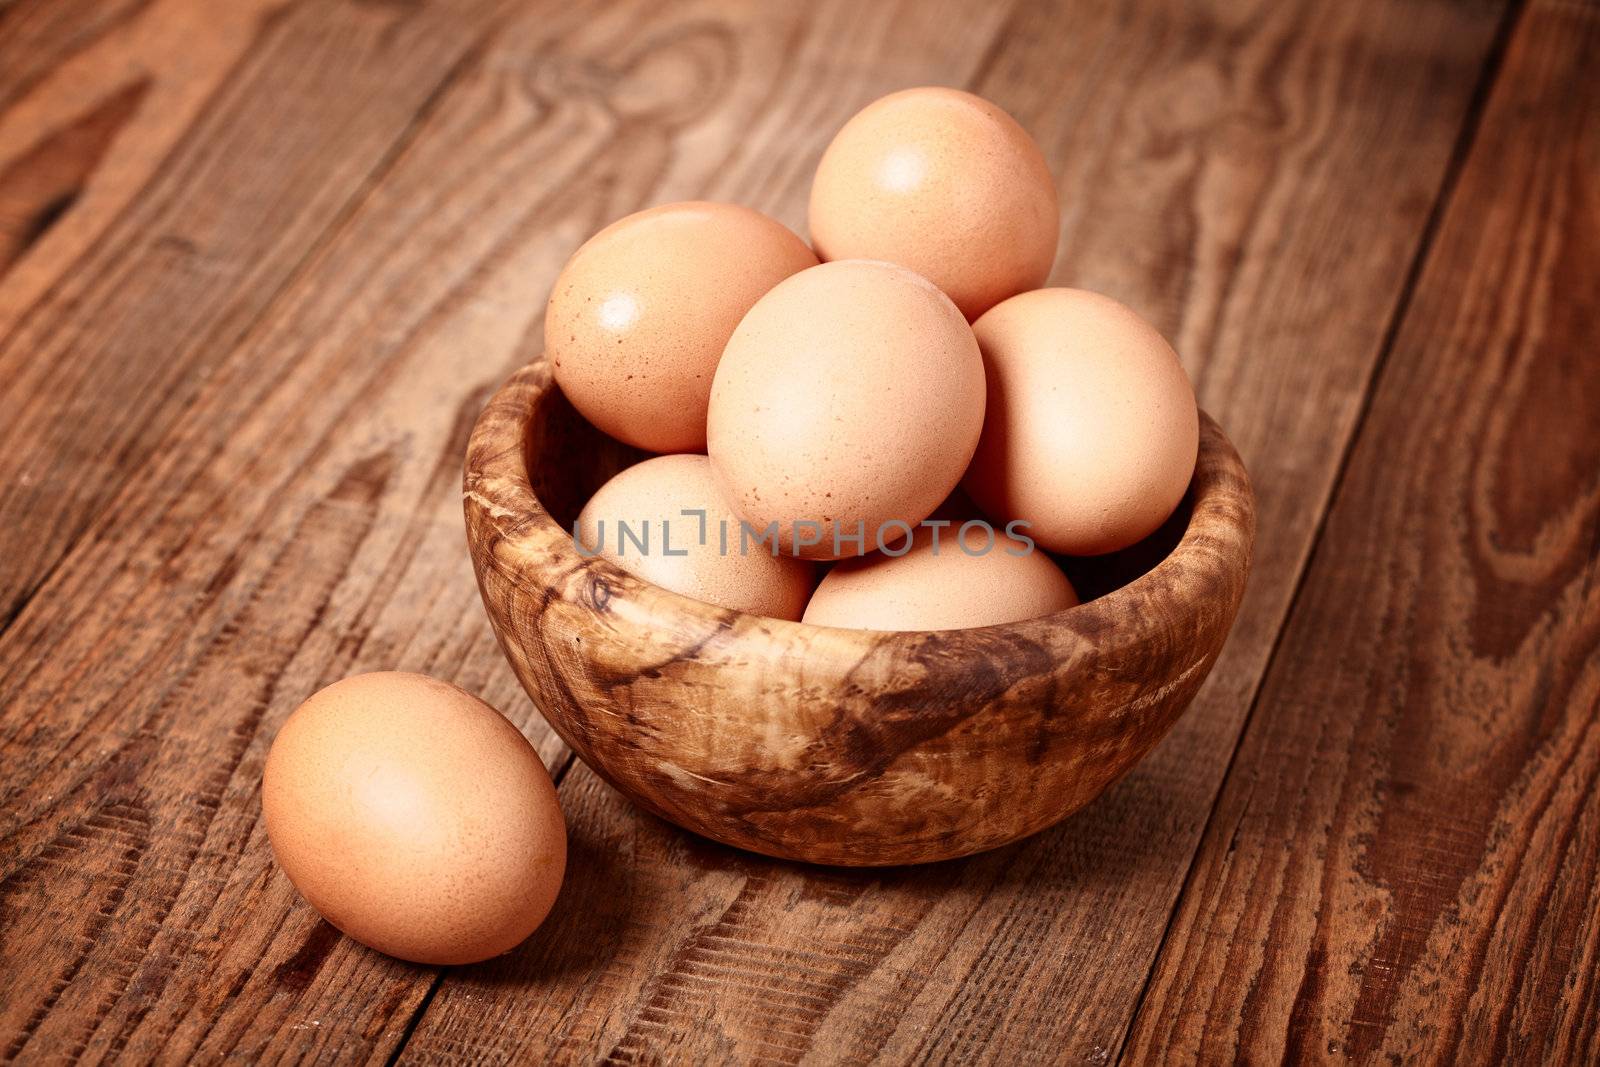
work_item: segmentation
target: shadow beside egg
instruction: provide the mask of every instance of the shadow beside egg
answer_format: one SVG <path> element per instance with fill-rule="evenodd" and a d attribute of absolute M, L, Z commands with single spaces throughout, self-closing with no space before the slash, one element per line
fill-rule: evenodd
<path fill-rule="evenodd" d="M 564 529 L 570 530 L 584 504 L 616 473 L 648 458 L 651 454 L 613 439 L 589 424 L 557 387 L 542 391 L 536 404 L 545 410 L 527 424 L 539 437 L 523 441 L 524 460 L 534 494 L 549 514 Z"/>
<path fill-rule="evenodd" d="M 1193 508 L 1193 491 L 1191 487 L 1172 515 L 1154 533 L 1128 548 L 1101 556 L 1091 557 L 1051 556 L 1071 581 L 1082 602 L 1088 602 L 1129 584 L 1149 572 L 1170 555 L 1180 542 L 1188 526 Z"/>
<path fill-rule="evenodd" d="M 563 784 L 582 774 L 576 797 L 563 792 L 562 799 L 568 820 L 567 863 L 564 883 L 550 913 L 530 937 L 508 953 L 480 963 L 452 969 L 455 980 L 485 987 L 511 985 L 535 987 L 561 980 L 583 983 L 592 975 L 603 973 L 640 921 L 637 907 L 639 864 L 634 849 L 618 848 L 615 806 L 629 806 L 615 793 L 598 806 L 593 795 L 600 789 L 611 792 L 575 761 Z M 598 834 L 601 826 L 611 828 L 603 838 Z"/>

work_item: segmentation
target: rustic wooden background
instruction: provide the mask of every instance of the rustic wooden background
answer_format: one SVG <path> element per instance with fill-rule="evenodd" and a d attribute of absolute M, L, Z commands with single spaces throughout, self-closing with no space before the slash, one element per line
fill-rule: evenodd
<path fill-rule="evenodd" d="M 0 4 L 0 1051 L 5 1060 L 365 1060 L 1141 1062 L 1222 1061 L 1597 1062 L 1600 1042 L 1600 8 L 1571 0 L 1260 0 L 1256 2 L 504 2 L 500 0 L 11 0 Z M 575 244 L 608 220 L 650 203 L 696 196 L 744 201 L 802 229 L 808 177 L 833 129 L 875 95 L 923 82 L 965 86 L 997 100 L 1039 137 L 1061 183 L 1064 230 L 1055 281 L 1110 291 L 1160 324 L 1253 470 L 1261 505 L 1257 564 L 1238 628 L 1200 699 L 1153 757 L 1080 816 L 1019 846 L 938 867 L 850 873 L 771 862 L 694 839 L 631 809 L 565 752 L 516 685 L 488 631 L 464 549 L 458 482 L 465 433 L 488 390 L 537 352 L 546 287 Z M 258 780 L 273 731 L 305 695 L 348 672 L 391 667 L 431 672 L 481 694 L 520 723 L 556 772 L 573 835 L 570 880 L 549 922 L 510 957 L 449 972 L 401 964 L 343 939 L 303 905 L 271 861 L 259 820 Z"/>

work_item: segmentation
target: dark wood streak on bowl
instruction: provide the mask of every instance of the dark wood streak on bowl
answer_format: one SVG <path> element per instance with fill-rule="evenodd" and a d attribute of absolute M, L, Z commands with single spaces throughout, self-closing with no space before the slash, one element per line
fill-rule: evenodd
<path fill-rule="evenodd" d="M 589 427 L 565 402 L 542 360 L 519 371 L 491 398 L 470 439 L 463 487 L 468 540 L 487 615 L 514 670 L 551 725 L 590 767 L 641 807 L 720 842 L 776 856 L 839 865 L 882 865 L 933 861 L 989 849 L 1037 832 L 1088 803 L 1151 749 L 1188 705 L 1222 648 L 1244 592 L 1254 533 L 1254 501 L 1242 462 L 1216 423 L 1202 414 L 1200 454 L 1182 535 L 1168 556 L 1130 584 L 1061 614 L 1006 625 L 958 631 L 882 633 L 805 626 L 716 608 L 643 582 L 604 559 L 583 557 L 571 542 L 570 521 L 590 491 L 639 456 Z"/>

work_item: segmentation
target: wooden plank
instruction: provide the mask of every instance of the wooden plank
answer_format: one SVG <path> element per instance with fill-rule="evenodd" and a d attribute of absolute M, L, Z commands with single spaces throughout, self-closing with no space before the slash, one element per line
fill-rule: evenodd
<path fill-rule="evenodd" d="M 29 91 L 51 72 L 138 13 L 150 0 L 81 0 L 66 4 L 58 0 L 9 0 L 0 6 L 0 111 Z"/>
<path fill-rule="evenodd" d="M 0 8 L 0 278 L 71 209 L 86 178 L 144 96 L 148 80 L 128 80 L 120 92 L 102 93 L 102 103 L 72 120 L 61 121 L 30 151 L 21 150 L 35 129 L 18 129 L 13 102 L 31 92 L 47 76 L 135 19 L 144 5 L 140 0 L 113 0 L 107 3 L 52 3 L 47 0 L 26 0 Z"/>
<path fill-rule="evenodd" d="M 263 22 L 287 0 L 246 0 L 226 5 L 197 5 L 191 0 L 20 0 L 0 17 L 0 337 L 87 253 L 150 181 L 257 38 Z"/>
<path fill-rule="evenodd" d="M 465 435 L 490 388 L 536 351 L 545 292 L 569 251 L 606 220 L 653 201 L 748 180 L 751 201 L 775 156 L 765 149 L 837 74 L 826 65 L 798 63 L 799 10 L 761 3 L 660 5 L 644 1 L 521 8 L 459 71 L 382 176 L 258 318 L 245 339 L 216 353 L 184 414 L 164 431 L 0 641 L 0 960 L 0 1052 L 31 1059 L 61 1054 L 136 1059 L 382 1058 L 396 1046 L 435 974 L 369 953 L 318 921 L 274 867 L 259 826 L 257 785 L 267 745 L 284 716 L 316 687 L 352 671 L 396 666 L 454 679 L 509 712 L 558 766 L 562 748 L 536 724 L 483 619 L 465 550 L 458 488 Z M 893 19 L 844 2 L 808 10 L 844 39 Z M 946 25 L 948 52 L 966 42 L 950 7 L 897 21 Z M 822 125 L 802 149 L 820 152 Z"/>
<path fill-rule="evenodd" d="M 403 138 L 417 112 L 481 35 L 494 1 L 460 0 L 423 8 L 345 2 L 280 9 L 268 3 L 212 4 L 163 3 L 113 26 L 24 94 L 0 119 L 0 262 L 11 264 L 0 299 L 0 378 L 7 390 L 6 420 L 0 424 L 0 625 L 8 621 L 130 472 L 140 467 L 216 366 Z"/>
<path fill-rule="evenodd" d="M 1372 2 L 1279 4 L 1245 14 L 1230 6 L 1023 5 L 970 83 L 1039 131 L 1061 182 L 1066 218 L 1056 280 L 1108 290 L 1147 312 L 1176 339 L 1205 404 L 1231 431 L 1253 469 L 1261 502 L 1259 557 L 1242 620 L 1209 685 L 1169 741 L 1089 811 L 1033 841 L 983 857 L 924 870 L 855 873 L 796 868 L 695 841 L 634 812 L 578 765 L 561 786 L 575 835 L 571 884 L 546 928 L 518 953 L 448 977 L 405 1048 L 405 1059 L 508 1058 L 842 1061 L 940 1059 L 1002 1062 L 1104 1060 L 1119 1047 L 1306 556 L 1500 18 L 1490 5 Z M 799 204 L 807 177 L 802 170 L 785 190 Z"/>
<path fill-rule="evenodd" d="M 1600 378 L 1594 361 L 1600 281 L 1600 8 L 1538 0 L 1524 14 L 1375 396 L 1311 569 L 1194 870 L 1130 1043 L 1128 1061 L 1339 1060 L 1394 1062 L 1589 1063 L 1600 1061 L 1600 450 Z"/>

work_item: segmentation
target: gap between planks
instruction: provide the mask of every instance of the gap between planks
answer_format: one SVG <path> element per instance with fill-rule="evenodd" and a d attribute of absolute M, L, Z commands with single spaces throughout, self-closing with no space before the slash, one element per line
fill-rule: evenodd
<path fill-rule="evenodd" d="M 1235 769 L 1244 740 L 1258 712 L 1268 678 L 1276 667 L 1289 625 L 1307 585 L 1325 534 L 1332 504 L 1342 489 L 1356 446 L 1366 428 L 1376 390 L 1411 307 L 1416 288 L 1481 127 L 1487 103 L 1502 72 L 1507 49 L 1526 8 L 1526 0 L 1513 0 L 1503 13 L 1440 184 L 1400 289 L 1398 301 L 1388 323 L 1359 404 L 1356 420 L 1340 454 L 1327 496 L 1322 505 L 1306 555 L 1257 682 L 1190 860 L 1180 891 L 1174 898 L 1144 980 L 1114 1055 L 1114 1062 L 1121 1064 L 1126 1054 L 1128 1037 L 1140 1018 L 1158 966 L 1183 903 L 1192 886 L 1201 849 L 1211 833 L 1227 785 Z"/>

